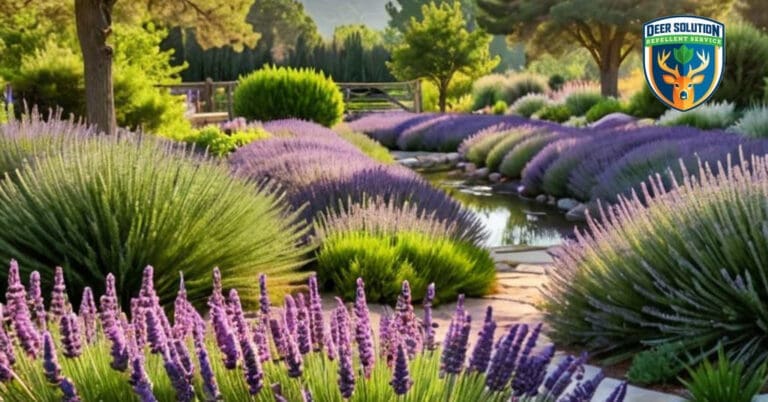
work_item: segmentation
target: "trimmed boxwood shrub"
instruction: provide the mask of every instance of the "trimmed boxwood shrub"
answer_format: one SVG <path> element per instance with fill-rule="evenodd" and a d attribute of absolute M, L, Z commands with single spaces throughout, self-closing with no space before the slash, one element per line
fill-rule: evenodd
<path fill-rule="evenodd" d="M 324 126 L 329 127 L 341 121 L 344 111 L 344 100 L 341 92 L 332 79 L 321 72 L 317 72 L 311 69 L 299 69 L 267 66 L 248 75 L 241 77 L 234 93 L 234 111 L 236 115 L 244 117 L 249 120 L 265 121 L 291 118 L 295 118 L 313 121 Z"/>
<path fill-rule="evenodd" d="M 506 102 L 502 100 L 498 100 L 494 105 L 492 109 L 492 113 L 496 115 L 504 115 L 508 109 L 508 106 Z"/>
<path fill-rule="evenodd" d="M 103 294 L 105 277 L 110 272 L 115 274 L 121 305 L 128 306 L 140 287 L 142 270 L 148 265 L 154 265 L 158 295 L 163 304 L 172 303 L 180 271 L 185 275 L 189 300 L 202 305 L 211 291 L 210 270 L 218 265 L 225 274 L 225 288 L 239 286 L 244 303 L 253 306 L 259 298 L 258 283 L 252 279 L 259 272 L 270 274 L 271 283 L 284 292 L 290 291 L 292 283 L 305 275 L 296 271 L 309 249 L 297 246 L 304 230 L 297 226 L 295 214 L 288 214 L 279 196 L 269 190 L 232 177 L 226 167 L 178 149 L 178 145 L 148 137 L 123 136 L 90 138 L 68 147 L 64 153 L 51 154 L 21 168 L 17 180 L 0 182 L 0 225 L 5 228 L 0 234 L 0 260 L 18 259 L 24 277 L 34 270 L 40 271 L 42 278 L 53 278 L 53 268 L 58 265 L 63 266 L 71 298 L 75 303 L 85 286 L 95 286 L 94 294 Z M 0 274 L 5 281 L 6 270 Z"/>
<path fill-rule="evenodd" d="M 656 98 L 647 85 L 643 85 L 641 90 L 635 93 L 631 96 L 627 110 L 630 115 L 640 118 L 647 118 L 656 119 L 666 112 L 668 110 L 667 106 Z"/>
<path fill-rule="evenodd" d="M 587 122 L 594 122 L 599 120 L 603 117 L 609 114 L 619 112 L 624 112 L 624 108 L 621 102 L 614 98 L 604 98 L 594 105 L 587 111 L 585 115 Z"/>
<path fill-rule="evenodd" d="M 346 298 L 353 298 L 356 290 L 355 281 L 359 276 L 366 282 L 368 302 L 391 302 L 396 300 L 402 280 L 408 280 L 414 290 L 414 300 L 420 300 L 428 284 L 435 282 L 438 300 L 454 300 L 460 293 L 469 296 L 482 296 L 491 291 L 495 278 L 495 267 L 488 251 L 470 243 L 413 232 L 383 233 L 373 233 L 362 231 L 352 231 L 332 234 L 325 238 L 317 253 L 318 277 L 326 286 L 330 286 Z"/>
<path fill-rule="evenodd" d="M 601 352 L 606 357 L 627 358 L 635 351 L 651 345 L 673 342 L 681 344 L 680 354 L 696 359 L 711 355 L 720 343 L 730 356 L 751 365 L 768 360 L 768 338 L 761 317 L 768 315 L 768 289 L 765 278 L 768 255 L 763 228 L 768 224 L 768 210 L 764 207 L 768 193 L 768 161 L 763 157 L 753 157 L 748 161 L 739 161 L 740 166 L 728 166 L 716 176 L 707 168 L 701 168 L 697 176 L 675 185 L 672 191 L 651 199 L 646 207 L 638 200 L 623 200 L 612 212 L 605 211 L 605 220 L 591 222 L 589 233 L 582 233 L 576 242 L 565 244 L 556 257 L 544 306 L 554 341 L 585 345 L 591 350 Z M 660 180 L 650 184 L 656 188 L 664 188 Z"/>

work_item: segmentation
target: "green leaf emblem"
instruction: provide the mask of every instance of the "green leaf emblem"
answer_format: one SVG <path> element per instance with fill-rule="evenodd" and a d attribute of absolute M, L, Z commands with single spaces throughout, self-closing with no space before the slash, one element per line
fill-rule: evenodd
<path fill-rule="evenodd" d="M 684 44 L 678 48 L 673 50 L 675 60 L 679 63 L 683 65 L 687 64 L 692 60 L 694 53 L 693 49 L 689 48 Z"/>

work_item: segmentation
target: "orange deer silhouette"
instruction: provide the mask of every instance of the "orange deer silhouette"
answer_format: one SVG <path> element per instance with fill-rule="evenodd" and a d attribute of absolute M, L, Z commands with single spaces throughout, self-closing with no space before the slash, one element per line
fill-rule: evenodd
<path fill-rule="evenodd" d="M 658 56 L 657 60 L 660 68 L 665 72 L 669 73 L 662 76 L 663 80 L 666 84 L 673 85 L 673 104 L 676 109 L 686 110 L 692 107 L 695 98 L 694 93 L 694 86 L 703 82 L 704 74 L 698 74 L 707 68 L 710 60 L 709 55 L 703 52 L 696 54 L 700 62 L 699 66 L 695 68 L 691 67 L 686 75 L 681 75 L 677 66 L 673 69 L 667 65 L 667 61 L 672 53 L 662 51 Z"/>

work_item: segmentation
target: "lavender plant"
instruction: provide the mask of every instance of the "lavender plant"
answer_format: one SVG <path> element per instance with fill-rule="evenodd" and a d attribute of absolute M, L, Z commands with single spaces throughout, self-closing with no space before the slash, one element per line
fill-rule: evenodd
<path fill-rule="evenodd" d="M 50 332 L 27 322 L 18 310 L 0 325 L 0 334 L 16 341 L 20 334 L 8 329 L 21 319 L 41 341 L 41 354 L 33 356 L 19 353 L 13 359 L 7 350 L 0 350 L 0 398 L 7 401 L 110 400 L 160 401 L 227 400 L 282 401 L 355 401 L 394 400 L 413 401 L 436 400 L 458 402 L 474 400 L 506 401 L 511 399 L 533 401 L 589 401 L 603 376 L 583 381 L 580 376 L 585 357 L 567 357 L 557 369 L 547 374 L 554 352 L 552 346 L 537 347 L 539 325 L 530 331 L 525 324 L 516 325 L 496 343 L 489 328 L 496 327 L 491 310 L 486 315 L 482 341 L 472 352 L 471 367 L 464 362 L 471 349 L 468 339 L 470 318 L 460 299 L 443 349 L 425 348 L 416 314 L 411 304 L 410 287 L 404 281 L 394 314 L 382 319 L 384 328 L 378 350 L 371 350 L 370 326 L 363 285 L 359 283 L 353 321 L 347 307 L 339 301 L 330 313 L 330 321 L 321 313 L 317 325 L 331 327 L 330 343 L 339 353 L 331 358 L 325 350 L 314 350 L 298 355 L 292 332 L 285 333 L 292 345 L 285 357 L 267 349 L 266 357 L 256 353 L 262 319 L 251 322 L 241 307 L 237 291 L 233 290 L 224 298 L 219 275 L 215 272 L 209 304 L 212 319 L 206 321 L 185 299 L 183 287 L 179 291 L 175 307 L 186 306 L 181 312 L 175 310 L 173 328 L 159 302 L 152 278 L 153 269 L 149 266 L 144 272 L 135 313 L 149 318 L 141 327 L 134 319 L 129 322 L 119 308 L 107 303 L 102 306 L 102 321 L 94 342 L 83 345 L 82 354 L 70 357 L 64 355 L 55 330 Z M 10 277 L 9 295 L 26 292 L 17 274 Z M 126 350 L 130 365 L 115 365 L 115 350 Z M 270 310 L 270 320 L 289 320 L 285 311 Z M 609 401 L 621 402 L 626 385 L 621 384 Z M 177 325 L 189 326 L 190 331 L 173 331 Z M 477 366 L 489 366 L 488 373 L 478 372 Z M 231 351 L 237 352 L 233 361 L 228 356 Z M 120 323 L 112 321 L 117 313 Z M 358 355 L 354 349 L 366 350 Z"/>
<path fill-rule="evenodd" d="M 352 130 L 364 133 L 384 146 L 391 149 L 396 148 L 400 134 L 413 126 L 437 117 L 435 114 L 417 114 L 399 111 L 398 112 L 376 113 L 372 113 L 348 123 L 348 127 Z"/>
<path fill-rule="evenodd" d="M 768 172 L 765 156 L 738 157 L 738 164 L 727 159 L 714 165 L 700 164 L 695 175 L 684 173 L 682 181 L 670 176 L 671 190 L 666 192 L 664 182 L 658 177 L 643 185 L 649 195 L 646 208 L 637 196 L 621 197 L 617 206 L 602 208 L 600 220 L 589 219 L 590 233 L 578 234 L 578 240 L 564 247 L 557 257 L 552 271 L 545 309 L 556 340 L 585 345 L 591 350 L 620 359 L 645 346 L 677 342 L 681 351 L 699 359 L 710 355 L 720 341 L 730 357 L 750 364 L 768 359 L 767 330 L 759 323 L 768 313 L 765 277 L 766 249 L 762 227 L 768 219 L 764 205 Z"/>

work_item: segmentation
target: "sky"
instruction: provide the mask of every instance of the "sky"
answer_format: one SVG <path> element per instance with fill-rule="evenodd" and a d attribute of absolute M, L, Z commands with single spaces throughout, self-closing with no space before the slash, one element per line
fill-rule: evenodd
<path fill-rule="evenodd" d="M 384 7 L 388 0 L 299 0 L 304 6 L 309 15 L 314 19 L 322 35 L 329 37 L 332 35 L 335 26 L 347 24 L 365 24 L 374 29 L 383 29 L 387 26 L 388 16 Z"/>

